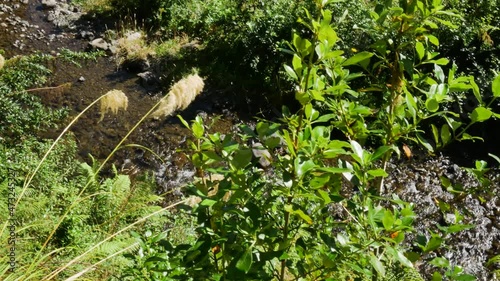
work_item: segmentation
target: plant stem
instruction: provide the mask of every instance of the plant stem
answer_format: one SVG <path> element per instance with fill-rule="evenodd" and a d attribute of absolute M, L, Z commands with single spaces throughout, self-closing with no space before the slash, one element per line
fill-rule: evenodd
<path fill-rule="evenodd" d="M 283 241 L 286 243 L 287 239 L 288 241 L 289 223 L 290 213 L 285 211 L 285 217 L 283 237 Z M 282 281 L 284 280 L 286 265 L 286 259 L 283 259 L 281 262 L 281 266 L 280 281 Z M 287 204 L 289 204 L 292 202 L 293 196 L 289 195 L 291 196 L 288 197 Z"/>

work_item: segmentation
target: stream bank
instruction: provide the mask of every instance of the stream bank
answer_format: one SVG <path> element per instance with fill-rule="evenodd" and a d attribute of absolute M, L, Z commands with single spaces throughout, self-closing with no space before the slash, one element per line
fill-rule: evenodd
<path fill-rule="evenodd" d="M 439 254 L 449 259 L 452 263 L 462 265 L 466 272 L 477 276 L 479 280 L 494 280 L 491 271 L 495 268 L 485 268 L 485 261 L 500 253 L 500 228 L 498 219 L 500 215 L 500 201 L 498 197 L 500 182 L 496 175 L 491 181 L 491 194 L 483 202 L 468 195 L 458 201 L 451 193 L 443 189 L 439 178 L 444 175 L 462 184 L 468 189 L 475 189 L 478 183 L 448 158 L 443 156 L 416 159 L 411 161 L 396 160 L 390 165 L 391 174 L 387 181 L 389 194 L 397 194 L 403 199 L 414 203 L 418 218 L 416 228 L 419 233 L 426 233 L 438 224 L 448 224 L 453 214 L 452 210 L 443 212 L 439 208 L 439 201 L 461 206 L 461 212 L 467 213 L 466 222 L 477 226 L 472 229 L 463 231 L 453 237 Z M 117 67 L 112 57 L 103 57 L 94 62 L 84 62 L 82 68 L 69 64 L 58 62 L 51 66 L 54 73 L 47 86 L 56 86 L 71 82 L 72 87 L 62 92 L 48 91 L 37 93 L 47 105 L 55 107 L 67 106 L 73 117 L 101 95 L 112 89 L 119 89 L 126 93 L 129 99 L 129 109 L 114 116 L 107 116 L 99 123 L 100 113 L 96 107 L 84 115 L 72 129 L 79 146 L 79 153 L 82 160 L 89 161 L 89 152 L 97 159 L 104 159 L 113 148 L 133 125 L 162 97 L 162 93 L 154 91 L 142 86 L 136 74 Z M 104 28 L 100 26 L 101 31 L 94 30 L 95 23 L 81 17 L 79 9 L 60 1 L 4 1 L 0 9 L 3 13 L 0 17 L 1 22 L 6 29 L 0 33 L 0 48 L 6 50 L 6 57 L 31 53 L 35 51 L 56 54 L 62 47 L 77 51 L 86 50 L 92 37 L 98 37 Z M 158 194 L 172 191 L 179 194 L 178 187 L 191 179 L 194 174 L 186 158 L 176 151 L 183 146 L 189 132 L 174 117 L 160 121 L 148 120 L 130 137 L 129 142 L 145 146 L 157 153 L 166 163 L 162 162 L 140 149 L 127 149 L 120 151 L 113 164 L 122 169 L 128 169 L 132 166 L 137 166 L 141 169 L 154 171 L 159 185 Z M 235 131 L 236 125 L 246 120 L 237 112 L 233 111 L 231 105 L 214 91 L 207 90 L 186 110 L 181 113 L 186 120 L 192 120 L 198 113 L 207 120 L 216 115 L 224 116 L 212 130 L 224 133 Z M 48 17 L 54 15 L 72 19 L 67 24 L 61 19 Z M 58 132 L 48 132 L 46 137 L 52 137 Z M 422 272 L 429 272 L 429 268 L 421 267 Z"/>

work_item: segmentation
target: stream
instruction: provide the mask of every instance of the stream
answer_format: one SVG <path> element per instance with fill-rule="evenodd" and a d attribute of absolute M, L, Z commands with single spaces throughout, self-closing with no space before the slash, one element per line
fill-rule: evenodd
<path fill-rule="evenodd" d="M 485 195 L 481 201 L 469 195 L 459 198 L 442 188 L 440 177 L 445 176 L 455 183 L 462 183 L 465 189 L 475 189 L 478 185 L 477 181 L 457 165 L 458 161 L 450 156 L 439 155 L 434 157 L 423 156 L 410 159 L 393 160 L 389 165 L 390 175 L 387 179 L 386 195 L 397 194 L 400 198 L 414 203 L 418 217 L 415 227 L 418 233 L 429 235 L 428 229 L 438 224 L 449 224 L 453 219 L 453 209 L 443 215 L 436 202 L 447 202 L 459 207 L 466 216 L 465 222 L 477 226 L 454 235 L 439 253 L 453 264 L 462 266 L 466 273 L 473 274 L 480 280 L 493 280 L 494 266 L 487 268 L 483 265 L 493 256 L 500 254 L 500 173 L 496 172 L 491 178 L 490 195 Z M 128 109 L 115 115 L 108 115 L 99 123 L 100 114 L 97 106 L 82 116 L 71 130 L 77 140 L 80 160 L 90 161 L 89 153 L 97 159 L 104 159 L 128 131 L 164 94 L 157 89 L 143 87 L 137 74 L 118 67 L 112 55 L 84 62 L 81 67 L 68 63 L 57 62 L 50 66 L 53 71 L 47 86 L 56 86 L 71 82 L 71 87 L 63 91 L 48 90 L 37 93 L 46 105 L 54 107 L 67 107 L 73 117 L 100 96 L 113 89 L 122 90 L 128 97 Z M 65 1 L 45 0 L 0 0 L 0 49 L 5 50 L 5 57 L 30 54 L 36 51 L 55 55 L 62 48 L 78 51 L 89 50 L 89 41 L 99 37 L 108 28 L 114 27 L 112 23 L 93 19 L 83 15 L 79 8 Z M 176 151 L 183 146 L 190 133 L 175 116 L 160 121 L 148 119 L 130 137 L 126 143 L 145 146 L 159 155 L 164 162 L 160 161 L 150 153 L 138 148 L 127 148 L 119 151 L 112 162 L 120 169 L 127 170 L 136 167 L 141 170 L 154 171 L 159 188 L 158 193 L 170 192 L 180 196 L 179 187 L 193 178 L 194 172 L 185 156 Z M 211 130 L 223 133 L 234 132 L 238 124 L 252 122 L 247 113 L 236 111 L 229 101 L 218 97 L 216 90 L 210 90 L 210 86 L 181 115 L 188 121 L 200 114 L 208 123 L 215 116 L 222 116 Z M 421 272 L 429 278 L 430 268 L 417 264 Z M 54 138 L 59 133 L 55 131 L 46 133 L 43 137 Z"/>

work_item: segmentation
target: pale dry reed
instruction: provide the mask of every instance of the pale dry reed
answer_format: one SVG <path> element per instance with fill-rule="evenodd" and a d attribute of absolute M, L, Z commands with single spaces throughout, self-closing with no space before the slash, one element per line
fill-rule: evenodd
<path fill-rule="evenodd" d="M 4 57 L 0 54 L 0 71 L 2 69 L 5 63 L 5 61 Z"/>
<path fill-rule="evenodd" d="M 99 121 L 99 122 L 103 120 L 104 116 L 107 112 L 112 112 L 113 114 L 117 114 L 119 109 L 123 109 L 126 110 L 128 106 L 128 99 L 124 92 L 115 89 L 106 93 L 106 95 L 101 98 L 100 105 L 100 111 L 101 117 Z"/>
<path fill-rule="evenodd" d="M 159 105 L 157 110 L 152 113 L 151 116 L 156 119 L 169 116 L 177 110 L 182 110 L 186 108 L 193 102 L 197 95 L 201 93 L 204 87 L 204 83 L 202 78 L 196 74 L 192 74 L 182 79 L 176 83 L 172 86 L 169 92 L 161 101 Z"/>

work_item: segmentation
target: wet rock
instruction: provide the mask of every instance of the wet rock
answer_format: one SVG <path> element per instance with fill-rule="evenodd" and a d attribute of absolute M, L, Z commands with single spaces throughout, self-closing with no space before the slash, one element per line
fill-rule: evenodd
<path fill-rule="evenodd" d="M 474 275 L 479 280 L 494 280 L 492 273 L 484 266 L 487 260 L 498 253 L 499 249 L 494 242 L 500 240 L 500 229 L 491 218 L 495 217 L 495 208 L 498 208 L 498 194 L 500 194 L 500 186 L 498 178 L 491 185 L 491 191 L 484 190 L 473 176 L 453 163 L 446 157 L 442 156 L 419 161 L 395 161 L 389 164 L 390 176 L 386 179 L 387 197 L 396 194 L 403 200 L 413 203 L 415 212 L 417 216 L 414 223 L 416 234 L 408 234 L 406 241 L 409 247 L 415 245 L 416 235 L 422 235 L 429 239 L 430 232 L 439 233 L 437 226 L 445 227 L 455 224 L 457 219 L 455 211 L 463 217 L 462 224 L 475 225 L 471 228 L 447 235 L 445 242 L 446 246 L 424 257 L 428 262 L 435 256 L 446 257 L 452 265 L 457 265 L 463 267 L 465 273 Z M 446 176 L 454 184 L 459 184 L 471 194 L 458 195 L 450 192 L 441 185 L 440 176 Z M 419 267 L 420 271 L 429 281 L 436 268 L 426 262 Z M 484 193 L 479 201 L 478 191 Z"/>
<path fill-rule="evenodd" d="M 156 76 L 153 72 L 149 71 L 145 71 L 147 72 L 138 73 L 137 76 L 139 76 L 141 85 L 146 88 L 152 87 L 158 84 L 158 80 Z"/>
<path fill-rule="evenodd" d="M 90 31 L 84 31 L 86 30 L 79 32 L 78 37 L 84 39 L 90 40 L 94 40 L 95 38 L 95 37 L 94 33 Z"/>
<path fill-rule="evenodd" d="M 124 61 L 123 65 L 128 71 L 135 72 L 146 72 L 151 66 L 149 61 L 147 58 L 143 59 L 138 59 Z"/>
<path fill-rule="evenodd" d="M 57 2 L 54 0 L 42 0 L 42 6 L 45 8 L 52 9 L 56 7 L 57 6 Z"/>
<path fill-rule="evenodd" d="M 102 38 L 98 38 L 93 40 L 89 43 L 90 45 L 90 46 L 96 49 L 98 49 L 107 50 L 109 46 L 107 42 Z"/>

